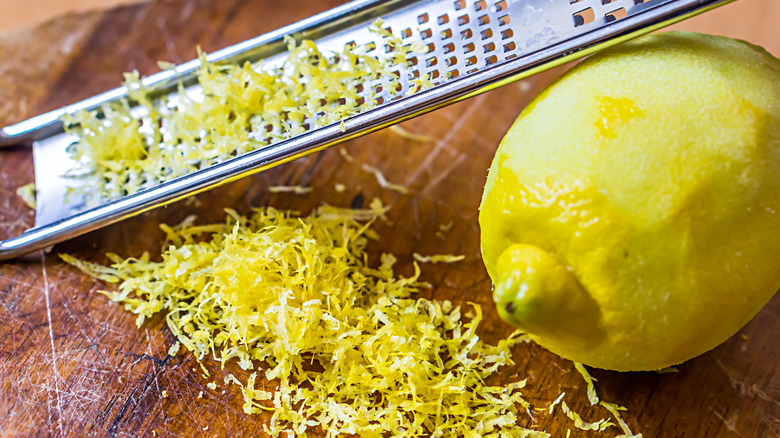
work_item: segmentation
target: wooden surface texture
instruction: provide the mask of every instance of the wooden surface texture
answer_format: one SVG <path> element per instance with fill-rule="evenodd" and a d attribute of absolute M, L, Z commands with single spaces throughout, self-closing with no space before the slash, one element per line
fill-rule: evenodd
<path fill-rule="evenodd" d="M 133 316 L 95 291 L 106 287 L 59 261 L 57 251 L 101 262 L 106 251 L 129 256 L 158 249 L 162 236 L 157 224 L 177 222 L 193 212 L 203 221 L 220 220 L 225 206 L 245 212 L 254 206 L 271 205 L 305 212 L 323 202 L 347 207 L 354 195 L 376 196 L 391 204 L 390 221 L 376 225 L 383 238 L 369 250 L 397 254 L 402 272 L 410 272 L 411 254 L 466 254 L 466 260 L 454 265 L 425 265 L 423 279 L 435 285 L 430 297 L 482 303 L 487 315 L 481 334 L 492 343 L 512 331 L 497 319 L 491 303 L 490 282 L 480 260 L 477 209 L 486 173 L 495 148 L 523 106 L 542 88 L 565 70 L 561 67 L 405 123 L 406 130 L 432 137 L 431 143 L 411 143 L 386 129 L 343 145 L 356 160 L 347 163 L 334 148 L 202 195 L 200 207 L 173 205 L 57 246 L 52 253 L 39 252 L 15 261 L 0 263 L 0 436 L 160 436 L 167 437 L 262 436 L 263 418 L 244 414 L 241 397 L 235 385 L 208 389 L 190 355 L 167 356 L 173 337 L 159 317 L 137 329 Z M 156 61 L 182 62 L 194 57 L 196 44 L 211 51 L 285 25 L 340 3 L 334 0 L 278 3 L 270 0 L 170 0 L 66 17 L 0 36 L 0 126 L 82 99 L 118 84 L 124 71 L 156 72 Z M 776 296 L 741 332 L 713 351 L 679 366 L 678 374 L 594 372 L 600 396 L 629 408 L 624 416 L 633 430 L 649 437 L 780 437 L 780 296 Z M 605 417 L 607 411 L 587 404 L 582 380 L 570 363 L 531 343 L 514 349 L 515 365 L 503 369 L 497 380 L 528 376 L 527 399 L 536 407 L 544 407 L 564 390 L 568 404 L 590 421 Z M 741 0 L 676 27 L 745 38 L 780 56 L 780 44 L 775 27 L 780 17 L 780 0 Z M 14 193 L 17 187 L 34 180 L 32 154 L 26 146 L 0 151 L 0 237 L 14 236 L 33 224 L 33 214 Z M 539 413 L 533 419 L 522 417 L 523 423 L 563 438 L 570 428 L 574 437 L 598 435 L 576 430 L 565 416 Z M 381 169 L 390 180 L 410 187 L 408 196 L 381 189 L 372 175 L 360 169 L 363 162 Z M 267 186 L 297 184 L 315 187 L 309 195 L 268 194 Z M 447 235 L 439 238 L 435 232 L 450 221 L 454 225 Z M 214 362 L 205 361 L 215 375 L 222 373 Z M 336 182 L 348 186 L 342 194 L 333 189 Z"/>

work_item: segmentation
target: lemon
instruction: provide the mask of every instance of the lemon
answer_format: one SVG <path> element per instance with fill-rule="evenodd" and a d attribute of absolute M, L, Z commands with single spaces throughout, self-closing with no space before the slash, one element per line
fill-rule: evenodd
<path fill-rule="evenodd" d="M 520 115 L 499 147 L 490 170 L 481 205 L 480 219 L 483 259 L 494 284 L 494 298 L 502 319 L 527 331 L 535 341 L 558 355 L 595 367 L 618 370 L 654 370 L 679 363 L 716 347 L 746 324 L 780 287 L 780 110 L 780 61 L 760 48 L 741 41 L 693 33 L 671 32 L 644 37 L 601 52 L 576 66 L 539 95 Z"/>

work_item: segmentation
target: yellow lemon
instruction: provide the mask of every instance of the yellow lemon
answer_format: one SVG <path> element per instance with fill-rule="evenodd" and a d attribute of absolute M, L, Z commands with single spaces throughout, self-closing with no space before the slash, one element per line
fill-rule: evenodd
<path fill-rule="evenodd" d="M 494 284 L 494 296 L 501 318 L 525 330 L 541 345 L 561 356 L 596 367 L 618 370 L 654 370 L 679 363 L 718 346 L 751 319 L 780 286 L 780 61 L 760 48 L 741 41 L 693 33 L 672 32 L 644 37 L 599 53 L 573 68 L 526 107 L 501 143 L 490 170 L 481 205 L 480 219 L 483 259 Z"/>

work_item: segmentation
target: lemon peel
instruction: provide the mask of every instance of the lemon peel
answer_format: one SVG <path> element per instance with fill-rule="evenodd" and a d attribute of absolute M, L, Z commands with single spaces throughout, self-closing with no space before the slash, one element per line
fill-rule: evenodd
<path fill-rule="evenodd" d="M 499 146 L 488 175 L 479 215 L 483 261 L 493 282 L 499 317 L 527 332 L 539 345 L 565 358 L 599 368 L 621 371 L 654 371 L 679 364 L 721 344 L 754 317 L 780 287 L 780 272 L 773 257 L 780 242 L 780 205 L 778 172 L 780 159 L 780 61 L 758 46 L 728 38 L 685 32 L 668 32 L 645 36 L 604 50 L 577 65 L 544 91 L 522 112 Z"/>
<path fill-rule="evenodd" d="M 138 315 L 138 325 L 156 313 L 166 313 L 165 322 L 180 343 L 201 360 L 211 357 L 223 366 L 233 360 L 250 375 L 229 374 L 225 382 L 240 386 L 248 413 L 271 411 L 271 420 L 265 427 L 269 435 L 303 435 L 312 427 L 321 426 L 329 437 L 352 433 L 363 437 L 420 436 L 549 437 L 546 433 L 518 426 L 518 414 L 522 408 L 530 414 L 530 405 L 520 394 L 527 381 L 523 380 L 497 387 L 484 382 L 501 367 L 512 363 L 510 347 L 528 339 L 518 331 L 495 345 L 485 344 L 476 333 L 483 316 L 480 307 L 473 304 L 473 318 L 463 318 L 460 307 L 449 302 L 412 297 L 421 285 L 419 266 L 411 277 L 398 276 L 394 271 L 395 256 L 384 254 L 376 267 L 367 266 L 365 249 L 371 225 L 386 208 L 378 201 L 373 209 L 351 210 L 325 206 L 302 218 L 270 208 L 259 209 L 246 218 L 229 209 L 224 224 L 197 225 L 191 217 L 176 226 L 161 226 L 168 238 L 159 262 L 147 255 L 126 259 L 109 254 L 113 263 L 109 268 L 63 255 L 63 259 L 90 274 L 119 282 L 117 290 L 102 292 Z M 266 389 L 268 380 L 279 387 Z M 206 386 L 216 390 L 215 381 Z"/>

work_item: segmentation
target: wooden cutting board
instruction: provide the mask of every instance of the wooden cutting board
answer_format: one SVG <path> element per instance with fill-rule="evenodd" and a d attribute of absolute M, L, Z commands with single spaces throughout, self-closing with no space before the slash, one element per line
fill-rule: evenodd
<path fill-rule="evenodd" d="M 562 67 L 403 124 L 407 130 L 431 136 L 432 143 L 412 143 L 386 130 L 352 141 L 344 146 L 356 161 L 348 163 L 333 149 L 201 195 L 201 206 L 174 205 L 57 246 L 51 254 L 39 252 L 20 260 L 0 263 L 0 436 L 262 436 L 263 418 L 244 414 L 236 386 L 208 389 L 190 355 L 167 356 L 173 338 L 159 317 L 137 328 L 131 315 L 95 291 L 105 287 L 58 260 L 58 250 L 100 262 L 107 251 L 129 256 L 157 250 L 162 238 L 159 222 L 175 223 L 193 212 L 203 220 L 222 220 L 222 208 L 229 207 L 245 212 L 253 206 L 271 205 L 305 212 L 323 202 L 347 207 L 356 195 L 381 198 L 393 206 L 389 221 L 376 225 L 383 238 L 371 251 L 397 254 L 402 272 L 409 272 L 412 252 L 466 254 L 466 261 L 454 265 L 424 265 L 424 279 L 435 285 L 431 297 L 482 304 L 487 314 L 481 333 L 488 342 L 495 342 L 512 330 L 499 321 L 491 305 L 490 282 L 480 260 L 477 209 L 486 172 L 496 146 L 523 106 L 544 86 L 563 72 Z M 285 8 L 270 0 L 169 0 L 84 15 L 62 17 L 34 28 L 0 35 L 0 124 L 12 123 L 118 85 L 123 71 L 156 72 L 156 60 L 180 62 L 193 58 L 196 44 L 210 51 L 274 29 L 338 4 L 338 0 L 297 2 Z M 762 312 L 738 334 L 713 351 L 679 366 L 678 374 L 593 372 L 601 398 L 627 406 L 627 424 L 646 437 L 780 437 L 780 345 L 780 296 L 776 296 Z M 582 380 L 570 363 L 531 343 L 514 349 L 515 364 L 499 373 L 499 381 L 528 377 L 527 398 L 535 407 L 543 407 L 564 391 L 567 403 L 591 422 L 608 414 L 587 404 Z M 745 38 L 780 56 L 780 42 L 773 27 L 780 18 L 780 3 L 775 0 L 742 0 L 677 27 Z M 13 236 L 33 224 L 33 215 L 14 194 L 17 187 L 34 180 L 31 151 L 22 146 L 0 152 L 0 236 Z M 551 432 L 555 436 L 597 436 L 574 429 L 571 421 L 559 414 L 522 417 L 526 425 Z M 408 196 L 381 189 L 372 175 L 361 170 L 361 162 L 380 168 L 390 180 L 411 187 Z M 269 194 L 266 187 L 281 184 L 311 185 L 315 191 L 309 195 Z M 435 235 L 441 225 L 452 222 L 452 228 L 443 238 Z M 205 362 L 214 375 L 222 373 L 214 362 Z M 333 189 L 336 182 L 348 186 L 342 194 Z"/>

